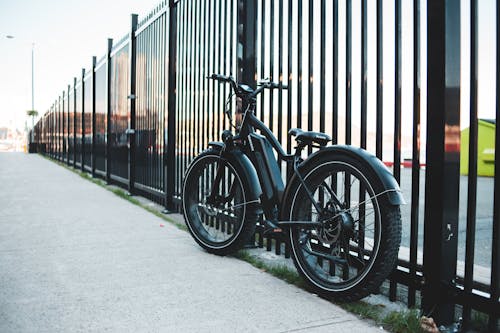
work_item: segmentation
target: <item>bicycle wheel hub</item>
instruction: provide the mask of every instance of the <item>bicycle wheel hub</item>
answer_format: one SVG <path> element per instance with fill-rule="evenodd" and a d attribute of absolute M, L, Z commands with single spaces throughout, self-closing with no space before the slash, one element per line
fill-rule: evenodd
<path fill-rule="evenodd" d="M 351 215 L 347 212 L 340 212 L 340 213 L 327 209 L 320 220 L 324 223 L 322 227 L 317 230 L 318 238 L 322 243 L 331 245 L 337 242 L 342 234 L 349 237 L 353 234 L 354 226 L 354 221 Z"/>

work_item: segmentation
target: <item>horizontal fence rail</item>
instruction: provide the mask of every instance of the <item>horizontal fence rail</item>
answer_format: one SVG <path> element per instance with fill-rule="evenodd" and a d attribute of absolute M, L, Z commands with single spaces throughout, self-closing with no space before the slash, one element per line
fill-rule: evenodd
<path fill-rule="evenodd" d="M 289 87 L 265 92 L 259 95 L 257 115 L 273 132 L 288 153 L 293 152 L 295 144 L 287 130 L 293 127 L 329 133 L 335 144 L 350 144 L 370 151 L 390 166 L 409 204 L 402 207 L 403 235 L 398 264 L 382 291 L 392 300 L 404 301 L 410 307 L 419 306 L 441 324 L 448 325 L 462 317 L 465 327 L 471 326 L 476 312 L 487 314 L 489 331 L 497 330 L 500 311 L 500 202 L 500 159 L 493 153 L 500 139 L 496 122 L 500 116 L 500 70 L 500 33 L 497 33 L 496 52 L 479 46 L 480 18 L 477 0 L 462 8 L 458 2 L 338 0 L 211 0 L 172 0 L 162 2 L 148 15 L 140 20 L 132 14 L 130 32 L 119 41 L 107 40 L 108 52 L 72 81 L 33 128 L 31 143 L 39 152 L 165 205 L 168 210 L 180 211 L 183 176 L 191 160 L 213 141 L 221 141 L 220 134 L 230 126 L 223 113 L 230 87 L 205 78 L 213 73 L 230 75 L 252 86 L 265 77 Z M 497 100 L 486 126 L 479 105 L 479 64 L 485 56 L 496 57 L 496 86 L 484 88 Z M 251 244 L 290 257 L 290 249 L 282 238 L 265 236 L 259 226 Z M 488 167 L 491 178 L 478 177 L 478 165 Z M 494 31 L 500 31 L 500 9 L 496 6 Z M 280 160 L 283 182 L 292 175 Z M 227 105 L 233 111 L 237 104 L 233 98 Z M 462 26 L 469 27 L 469 34 L 464 39 Z M 491 130 L 487 148 L 482 142 Z M 464 59 L 470 60 L 469 66 L 460 66 Z M 482 157 L 485 151 L 493 157 Z"/>

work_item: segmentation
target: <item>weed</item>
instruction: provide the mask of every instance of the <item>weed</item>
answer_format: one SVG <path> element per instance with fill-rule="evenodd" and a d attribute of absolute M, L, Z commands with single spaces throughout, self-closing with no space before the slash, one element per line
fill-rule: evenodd
<path fill-rule="evenodd" d="M 397 312 L 395 311 L 388 314 L 382 321 L 391 331 L 397 333 L 418 332 L 422 332 L 420 325 L 420 312 L 415 309 L 410 309 L 412 310 Z"/>
<path fill-rule="evenodd" d="M 372 305 L 362 301 L 356 301 L 358 302 L 344 303 L 339 303 L 337 304 L 347 311 L 358 315 L 362 318 L 366 318 L 370 319 L 374 321 L 378 324 L 381 323 L 382 315 L 382 309 L 376 305 Z"/>

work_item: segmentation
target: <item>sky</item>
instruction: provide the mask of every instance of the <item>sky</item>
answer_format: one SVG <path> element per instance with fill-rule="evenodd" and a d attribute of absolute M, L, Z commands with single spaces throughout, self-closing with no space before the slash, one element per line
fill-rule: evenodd
<path fill-rule="evenodd" d="M 26 112 L 32 108 L 31 66 L 32 46 L 34 44 L 34 108 L 41 114 L 45 113 L 56 99 L 74 78 L 81 76 L 82 68 L 91 68 L 92 56 L 99 58 L 106 53 L 107 38 L 121 39 L 130 27 L 130 15 L 134 13 L 139 14 L 139 20 L 153 9 L 160 1 L 154 0 L 122 0 L 118 1 L 102 0 L 0 0 L 0 127 L 6 126 L 24 129 L 24 124 L 27 119 Z M 5 36 L 15 36 L 11 40 Z M 27 123 L 31 127 L 31 120 Z"/>
<path fill-rule="evenodd" d="M 0 0 L 0 126 L 12 126 L 22 129 L 27 119 L 26 111 L 31 109 L 31 57 L 34 50 L 34 67 L 35 85 L 34 108 L 41 114 L 45 113 L 54 101 L 73 80 L 81 75 L 82 68 L 90 68 L 92 56 L 102 57 L 105 53 L 107 37 L 119 39 L 125 35 L 130 26 L 130 13 L 139 13 L 139 20 L 158 4 L 158 0 L 125 0 L 119 1 L 99 0 L 53 0 L 49 1 L 35 0 Z M 493 118 L 495 110 L 495 71 L 490 69 L 495 68 L 495 0 L 479 0 L 479 118 Z M 412 24 L 411 19 L 412 1 L 403 1 L 403 124 L 411 131 L 412 89 Z M 393 81 L 394 61 L 390 58 L 393 53 L 394 44 L 392 23 L 394 19 L 394 1 L 386 1 L 384 5 L 384 21 L 388 22 L 389 28 L 384 28 L 384 46 L 386 57 L 384 67 L 384 100 L 388 115 L 393 114 Z M 470 5 L 468 0 L 461 0 L 462 10 L 462 128 L 468 126 L 469 84 L 469 21 Z M 353 92 L 359 91 L 359 40 L 360 36 L 359 19 L 355 14 L 353 18 Z M 422 106 L 425 111 L 425 61 L 426 43 L 422 40 Z M 346 42 L 340 39 L 339 76 L 344 75 L 341 64 L 345 61 L 343 49 Z M 374 84 L 369 87 L 369 114 L 375 103 Z M 353 110 L 359 109 L 359 98 L 353 93 Z M 339 24 L 339 34 L 343 37 L 345 20 L 341 18 Z M 353 0 L 353 13 L 358 13 L 360 1 Z M 375 57 L 370 57 L 369 72 L 375 69 Z M 422 38 L 426 35 L 425 18 L 422 14 Z M 345 1 L 339 1 L 339 12 L 344 13 Z M 375 1 L 369 1 L 369 11 L 375 10 Z M 373 38 L 369 38 L 369 49 L 374 50 Z M 422 13 L 426 11 L 425 1 L 422 0 Z M 340 95 L 339 109 L 345 106 Z M 376 23 L 370 21 L 369 25 L 374 28 Z M 15 36 L 11 40 L 5 36 Z M 374 78 L 374 72 L 368 75 Z"/>

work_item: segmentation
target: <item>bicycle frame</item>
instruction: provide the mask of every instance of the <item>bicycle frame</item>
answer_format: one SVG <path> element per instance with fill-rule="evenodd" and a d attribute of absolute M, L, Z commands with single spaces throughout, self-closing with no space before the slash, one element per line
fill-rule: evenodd
<path fill-rule="evenodd" d="M 369 165 L 380 182 L 382 189 L 377 195 L 387 194 L 389 202 L 394 205 L 405 204 L 404 199 L 400 193 L 399 186 L 388 169 L 378 160 L 373 160 L 373 156 L 366 151 L 348 146 L 326 146 L 329 138 L 318 141 L 317 135 L 322 133 L 312 132 L 316 139 L 298 139 L 294 154 L 287 154 L 270 129 L 260 120 L 255 116 L 256 104 L 256 96 L 266 88 L 287 88 L 280 84 L 264 81 L 262 85 L 255 90 L 245 85 L 239 85 L 232 78 L 213 74 L 210 78 L 225 82 L 231 83 L 237 97 L 241 99 L 241 107 L 236 114 L 242 118 L 241 124 L 237 124 L 237 132 L 234 136 L 231 131 L 227 130 L 222 133 L 223 143 L 210 143 L 221 148 L 221 158 L 226 151 L 238 150 L 249 159 L 248 163 L 253 165 L 252 173 L 256 174 L 259 184 L 250 184 L 261 189 L 261 194 L 259 198 L 253 198 L 252 202 L 259 201 L 266 218 L 264 222 L 273 227 L 290 224 L 306 224 L 310 226 L 320 224 L 319 222 L 305 221 L 278 221 L 281 214 L 280 209 L 287 196 L 287 192 L 282 180 L 279 165 L 274 154 L 273 149 L 277 152 L 279 161 L 284 161 L 288 164 L 293 163 L 294 175 L 302 185 L 307 195 L 318 214 L 322 215 L 323 209 L 314 198 L 311 192 L 307 187 L 298 169 L 302 161 L 301 153 L 304 148 L 310 146 L 319 148 L 319 152 L 310 155 L 306 161 L 312 162 L 315 157 L 323 153 L 340 153 L 347 154 Z M 218 168 L 212 192 L 206 200 L 216 203 L 216 191 L 222 178 L 222 168 Z M 346 209 L 345 205 L 341 203 L 332 189 L 327 187 L 334 204 L 340 209 Z M 260 130 L 261 134 L 257 134 L 256 130 Z"/>
<path fill-rule="evenodd" d="M 281 206 L 285 189 L 281 175 L 281 170 L 274 154 L 273 149 L 278 153 L 278 160 L 284 160 L 287 164 L 294 162 L 294 168 L 297 173 L 296 167 L 300 159 L 300 154 L 305 145 L 298 144 L 295 154 L 287 154 L 277 139 L 269 128 L 255 116 L 256 101 L 254 97 L 249 100 L 245 101 L 247 107 L 243 108 L 245 110 L 242 114 L 243 120 L 235 136 L 225 131 L 222 136 L 224 141 L 224 146 L 223 151 L 237 149 L 248 157 L 256 171 L 262 193 L 260 199 L 262 209 L 268 221 L 274 224 L 283 224 L 290 221 L 277 221 L 280 215 L 279 208 Z M 217 188 L 222 178 L 222 171 L 218 169 L 213 188 Z M 309 193 L 311 201 L 316 207 L 318 211 L 322 211 Z M 304 223 L 311 224 L 318 224 L 310 221 Z M 261 134 L 257 134 L 256 130 L 260 130 Z"/>

